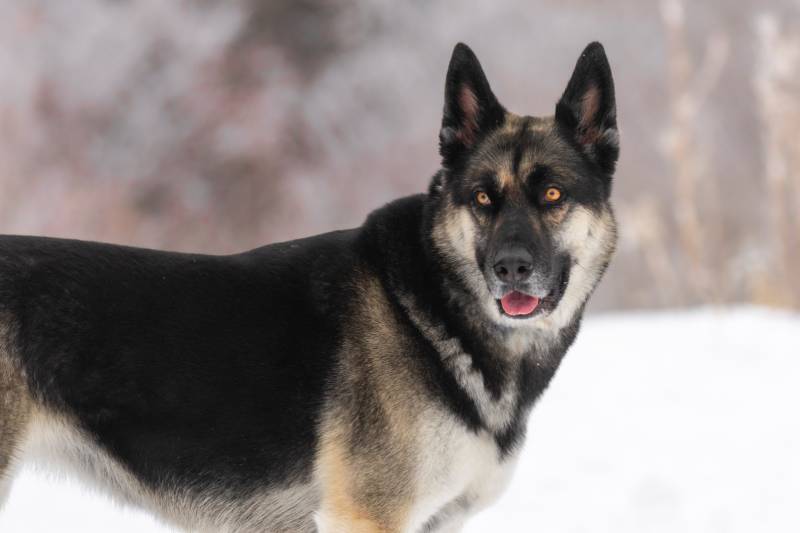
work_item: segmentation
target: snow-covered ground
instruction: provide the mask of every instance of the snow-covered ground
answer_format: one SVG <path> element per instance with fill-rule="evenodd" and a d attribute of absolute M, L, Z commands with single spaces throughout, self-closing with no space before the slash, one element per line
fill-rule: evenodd
<path fill-rule="evenodd" d="M 578 339 L 531 418 L 528 441 L 510 489 L 497 504 L 470 521 L 468 533 L 591 532 L 800 532 L 800 316 L 762 309 L 744 308 L 732 310 L 702 310 L 689 312 L 616 314 L 588 318 Z M 62 532 L 156 532 L 169 531 L 141 512 L 115 507 L 104 498 L 62 481 L 54 481 L 24 469 L 0 518 L 2 533 Z"/>

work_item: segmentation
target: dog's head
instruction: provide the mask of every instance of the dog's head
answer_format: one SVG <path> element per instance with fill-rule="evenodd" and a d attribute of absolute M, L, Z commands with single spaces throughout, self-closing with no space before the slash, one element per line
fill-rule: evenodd
<path fill-rule="evenodd" d="M 613 79 L 602 45 L 593 42 L 582 52 L 572 76 L 551 117 L 520 116 L 507 112 L 495 97 L 474 53 L 464 43 L 455 46 L 446 79 L 445 101 L 440 140 L 443 169 L 432 182 L 430 196 L 434 203 L 432 229 L 434 246 L 493 320 L 509 326 L 564 326 L 580 311 L 603 273 L 614 249 L 616 237 L 614 218 L 609 203 L 611 179 L 619 152 Z"/>

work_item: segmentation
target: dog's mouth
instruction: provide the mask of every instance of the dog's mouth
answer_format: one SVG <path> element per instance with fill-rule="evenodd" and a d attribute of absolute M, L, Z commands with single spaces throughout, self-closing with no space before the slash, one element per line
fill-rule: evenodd
<path fill-rule="evenodd" d="M 512 290 L 496 301 L 501 314 L 511 318 L 520 319 L 524 319 L 553 311 L 558 304 L 565 290 L 569 280 L 569 267 L 564 266 L 555 287 L 550 293 L 543 297 L 539 297 L 527 294 L 518 290 Z"/>
<path fill-rule="evenodd" d="M 512 291 L 498 300 L 501 310 L 505 314 L 512 317 L 524 317 L 532 315 L 539 305 L 540 298 L 517 291 Z"/>

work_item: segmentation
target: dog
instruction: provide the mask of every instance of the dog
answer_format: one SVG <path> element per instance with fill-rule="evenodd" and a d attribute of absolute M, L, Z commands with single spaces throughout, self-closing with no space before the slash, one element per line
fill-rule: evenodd
<path fill-rule="evenodd" d="M 619 149 L 613 79 L 603 46 L 593 42 L 583 51 L 552 117 L 512 115 L 498 102 L 474 53 L 463 43 L 455 47 L 448 67 L 439 148 L 443 163 L 425 193 L 399 199 L 371 213 L 361 227 L 275 244 L 228 256 L 175 253 L 82 241 L 24 236 L 0 237 L 0 495 L 8 493 L 15 468 L 26 458 L 63 469 L 100 487 L 119 501 L 144 508 L 175 527 L 193 531 L 260 532 L 450 532 L 460 530 L 467 518 L 496 499 L 509 479 L 524 440 L 527 416 L 576 336 L 585 306 L 614 253 L 617 229 L 609 199 Z"/>

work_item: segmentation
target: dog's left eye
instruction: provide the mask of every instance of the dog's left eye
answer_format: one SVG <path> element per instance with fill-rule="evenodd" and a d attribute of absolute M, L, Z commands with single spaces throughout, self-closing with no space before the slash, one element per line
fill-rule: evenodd
<path fill-rule="evenodd" d="M 544 193 L 544 199 L 546 203 L 552 204 L 556 203 L 562 199 L 563 195 L 562 191 L 556 187 L 548 187 Z"/>

